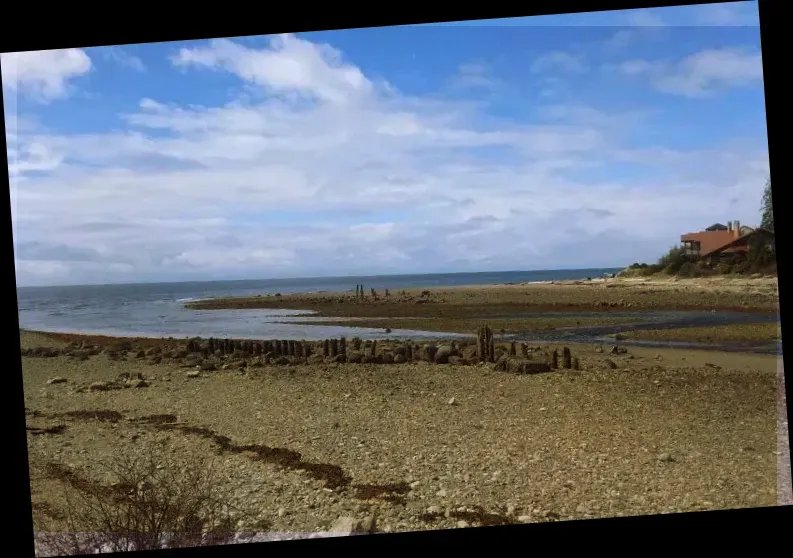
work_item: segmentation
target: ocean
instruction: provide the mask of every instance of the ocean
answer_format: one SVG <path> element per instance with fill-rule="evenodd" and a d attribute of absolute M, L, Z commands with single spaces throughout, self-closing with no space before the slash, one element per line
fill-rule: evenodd
<path fill-rule="evenodd" d="M 193 337 L 226 337 L 244 339 L 297 339 L 314 340 L 343 335 L 365 338 L 383 337 L 383 329 L 339 327 L 312 316 L 311 312 L 291 310 L 190 310 L 183 306 L 187 302 L 206 298 L 252 296 L 278 293 L 354 291 L 356 284 L 382 291 L 413 288 L 557 281 L 601 277 L 605 274 L 618 272 L 618 268 L 600 269 L 523 271 L 356 277 L 343 277 L 105 285 L 44 287 L 21 287 L 17 289 L 20 328 L 31 330 L 125 336 L 186 338 Z M 437 333 L 401 330 L 394 330 L 389 337 L 406 337 L 437 336 Z M 313 321 L 316 325 L 290 324 L 290 320 Z"/>

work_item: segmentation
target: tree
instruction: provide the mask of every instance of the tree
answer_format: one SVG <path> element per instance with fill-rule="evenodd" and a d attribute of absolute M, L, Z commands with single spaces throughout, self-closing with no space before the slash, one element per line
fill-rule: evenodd
<path fill-rule="evenodd" d="M 771 180 L 769 179 L 766 184 L 762 200 L 761 212 L 762 212 L 761 222 L 760 226 L 773 232 L 774 228 L 773 203 L 771 191 Z"/>

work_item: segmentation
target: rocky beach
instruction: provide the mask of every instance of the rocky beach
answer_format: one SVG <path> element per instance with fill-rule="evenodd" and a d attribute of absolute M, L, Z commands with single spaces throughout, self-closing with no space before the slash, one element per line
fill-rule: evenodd
<path fill-rule="evenodd" d="M 508 342 L 478 328 L 494 320 L 509 320 L 519 304 L 534 309 L 563 304 L 592 308 L 664 308 L 687 305 L 709 310 L 743 305 L 744 311 L 775 312 L 776 283 L 757 278 L 754 283 L 633 282 L 464 288 L 385 294 L 361 301 L 354 294 L 271 296 L 189 303 L 204 308 L 250 308 L 252 304 L 311 309 L 329 317 L 393 316 L 399 320 L 428 320 L 442 331 L 448 320 L 468 323 L 471 336 L 454 340 L 356 339 L 352 337 L 325 341 L 131 338 L 20 332 L 25 390 L 34 513 L 39 524 L 58 525 L 61 495 L 77 475 L 108 483 L 95 463 L 101 456 L 139 454 L 211 457 L 223 470 L 222 491 L 240 510 L 234 528 L 240 532 L 402 531 L 773 505 L 777 498 L 777 355 L 613 345 Z M 720 336 L 718 327 L 707 331 L 711 342 Z"/>

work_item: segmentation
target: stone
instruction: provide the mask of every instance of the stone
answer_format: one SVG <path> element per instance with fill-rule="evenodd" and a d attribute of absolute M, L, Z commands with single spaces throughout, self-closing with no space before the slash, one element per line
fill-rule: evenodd
<path fill-rule="evenodd" d="M 407 357 L 403 354 L 396 354 L 394 358 L 394 363 L 399 364 L 401 364 L 407 362 Z"/>
<path fill-rule="evenodd" d="M 200 376 L 200 373 L 197 371 L 189 371 L 191 372 L 187 372 L 186 377 L 189 378 L 196 378 Z"/>
<path fill-rule="evenodd" d="M 448 364 L 452 351 L 451 352 L 451 347 L 447 346 L 443 346 L 438 348 L 434 356 L 434 362 L 437 364 Z"/>
<path fill-rule="evenodd" d="M 606 365 L 612 370 L 617 368 L 617 365 L 612 360 L 608 359 L 606 359 L 605 362 Z"/>
<path fill-rule="evenodd" d="M 62 377 L 54 377 L 46 381 L 48 385 L 58 384 L 67 382 L 67 379 Z"/>

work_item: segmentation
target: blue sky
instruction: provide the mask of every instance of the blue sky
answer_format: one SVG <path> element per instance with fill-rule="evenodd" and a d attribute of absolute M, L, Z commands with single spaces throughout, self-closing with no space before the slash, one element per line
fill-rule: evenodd
<path fill-rule="evenodd" d="M 20 285 L 362 274 L 599 267 L 654 260 L 684 233 L 731 219 L 756 224 L 768 163 L 758 17 L 754 1 L 724 4 L 241 38 L 3 54 L 2 65 L 17 278 Z"/>

